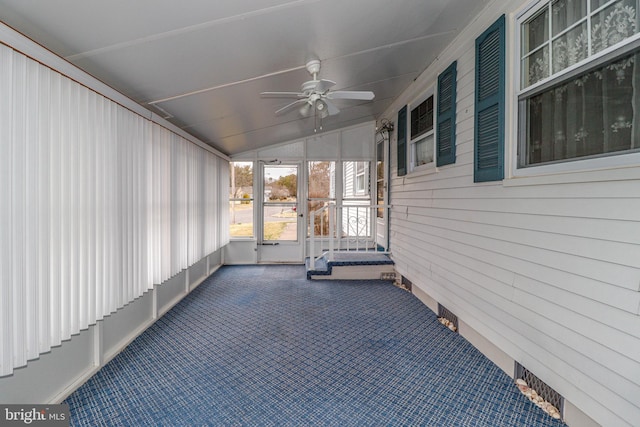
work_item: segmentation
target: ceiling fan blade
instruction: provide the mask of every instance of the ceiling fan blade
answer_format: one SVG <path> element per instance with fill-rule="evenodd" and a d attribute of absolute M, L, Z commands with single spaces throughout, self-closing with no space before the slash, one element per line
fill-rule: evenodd
<path fill-rule="evenodd" d="M 373 100 L 375 96 L 373 92 L 369 91 L 334 91 L 329 93 L 325 96 L 330 99 L 344 99 L 365 100 Z"/>
<path fill-rule="evenodd" d="M 323 79 L 318 81 L 315 87 L 315 91 L 322 93 L 326 92 L 328 90 L 336 84 L 336 82 L 329 80 L 328 80 Z"/>
<path fill-rule="evenodd" d="M 329 116 L 332 116 L 338 114 L 340 111 L 334 104 L 327 99 L 326 98 L 322 101 L 326 104 L 326 109 L 328 113 Z"/>
<path fill-rule="evenodd" d="M 296 92 L 262 92 L 260 97 L 271 98 L 301 98 L 306 96 L 302 93 Z"/>
<path fill-rule="evenodd" d="M 308 102 L 306 98 L 304 99 L 300 99 L 293 102 L 281 108 L 274 113 L 277 115 L 281 115 L 286 113 L 296 108 L 301 104 Z"/>

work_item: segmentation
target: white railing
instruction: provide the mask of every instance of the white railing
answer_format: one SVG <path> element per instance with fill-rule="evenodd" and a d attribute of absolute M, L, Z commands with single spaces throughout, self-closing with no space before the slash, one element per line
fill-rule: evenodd
<path fill-rule="evenodd" d="M 320 209 L 312 211 L 310 215 L 309 236 L 309 249 L 311 266 L 315 266 L 316 260 L 323 256 L 326 250 L 331 260 L 334 251 L 335 223 L 335 203 L 329 203 Z M 327 247 L 323 246 L 326 241 Z"/>
<path fill-rule="evenodd" d="M 309 241 L 309 252 L 311 265 L 315 265 L 315 261 L 326 254 L 328 259 L 332 260 L 335 251 L 378 251 L 377 238 L 377 215 L 378 209 L 388 209 L 388 206 L 361 204 L 356 201 L 341 205 L 329 203 L 320 209 L 310 212 Z"/>

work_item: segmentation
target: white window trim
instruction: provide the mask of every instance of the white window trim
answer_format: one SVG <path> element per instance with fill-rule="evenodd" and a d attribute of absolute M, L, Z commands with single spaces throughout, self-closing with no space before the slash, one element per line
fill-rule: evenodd
<path fill-rule="evenodd" d="M 577 158 L 561 162 L 524 167 L 519 167 L 519 160 L 518 156 L 520 141 L 518 106 L 518 98 L 532 92 L 563 75 L 567 75 L 580 69 L 587 68 L 596 61 L 601 61 L 603 57 L 634 49 L 630 46 L 640 44 L 640 32 L 625 40 L 622 44 L 609 47 L 589 57 L 587 61 L 572 65 L 557 73 L 533 84 L 522 90 L 521 85 L 521 45 L 522 41 L 521 24 L 539 11 L 550 1 L 546 0 L 535 0 L 524 6 L 520 11 L 513 13 L 507 23 L 507 38 L 507 51 L 511 53 L 511 60 L 507 59 L 507 67 L 511 66 L 513 73 L 507 73 L 506 92 L 507 101 L 506 106 L 510 116 L 505 119 L 505 134 L 511 136 L 511 141 L 505 148 L 509 153 L 509 176 L 503 181 L 506 186 L 529 185 L 526 179 L 522 179 L 506 182 L 513 178 L 534 178 L 537 183 L 540 177 L 544 177 L 546 183 L 553 183 L 574 182 L 566 175 L 573 173 L 615 169 L 640 165 L 640 152 L 605 155 L 598 157 Z"/>
<path fill-rule="evenodd" d="M 356 164 L 356 168 L 354 180 L 354 190 L 355 194 L 359 196 L 363 196 L 367 194 L 367 181 L 369 165 L 369 162 L 363 161 L 358 161 Z M 362 172 L 358 172 L 358 166 L 359 162 L 363 164 L 363 168 Z M 359 179 L 361 176 L 363 180 L 363 184 L 362 188 L 359 188 Z"/>
<path fill-rule="evenodd" d="M 437 122 L 437 99 L 435 91 L 435 85 L 433 85 L 411 101 L 407 106 L 407 154 L 408 176 L 415 174 L 431 173 L 436 171 L 436 139 L 435 141 Z M 433 96 L 434 107 L 433 112 L 433 129 L 413 139 L 411 137 L 411 111 L 431 96 Z M 415 144 L 428 136 L 433 136 L 433 161 L 421 165 L 416 165 L 415 152 Z"/>
<path fill-rule="evenodd" d="M 251 163 L 251 168 L 253 177 L 252 188 L 252 196 L 249 198 L 237 198 L 229 197 L 229 203 L 241 202 L 250 202 L 252 209 L 252 220 L 253 228 L 251 236 L 232 236 L 229 234 L 230 241 L 247 241 L 256 240 L 256 226 L 255 219 L 257 215 L 257 208 L 255 202 L 255 197 L 256 181 L 255 172 L 256 162 L 249 160 L 232 160 L 229 162 L 230 170 L 230 177 L 231 175 L 231 168 L 233 168 L 235 163 Z M 228 225 L 229 229 L 231 225 L 230 220 Z"/>

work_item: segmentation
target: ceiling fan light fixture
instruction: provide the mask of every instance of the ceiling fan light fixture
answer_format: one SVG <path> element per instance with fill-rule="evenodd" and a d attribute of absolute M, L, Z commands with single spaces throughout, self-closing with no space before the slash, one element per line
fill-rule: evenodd
<path fill-rule="evenodd" d="M 313 114 L 317 118 L 321 119 L 339 114 L 340 110 L 331 100 L 337 99 L 358 100 L 371 101 L 374 97 L 374 93 L 370 91 L 354 91 L 342 90 L 332 91 L 331 88 L 337 84 L 333 81 L 324 79 L 319 80 L 317 75 L 320 69 L 320 62 L 317 58 L 307 62 L 306 67 L 313 79 L 303 83 L 300 92 L 262 92 L 261 96 L 265 97 L 282 98 L 296 98 L 297 100 L 286 105 L 276 111 L 276 115 L 280 115 L 298 108 L 299 113 L 305 118 Z"/>
<path fill-rule="evenodd" d="M 312 107 L 310 103 L 306 103 L 299 109 L 299 113 L 304 117 L 308 116 L 311 108 Z"/>

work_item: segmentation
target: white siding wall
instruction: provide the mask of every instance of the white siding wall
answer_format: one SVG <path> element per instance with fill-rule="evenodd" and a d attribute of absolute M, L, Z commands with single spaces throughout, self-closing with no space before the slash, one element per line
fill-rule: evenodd
<path fill-rule="evenodd" d="M 525 366 L 593 419 L 606 426 L 640 425 L 640 166 L 579 172 L 552 176 L 507 179 L 503 182 L 473 183 L 473 139 L 475 38 L 503 13 L 507 13 L 507 81 L 512 80 L 514 15 L 523 5 L 523 1 L 500 2 L 496 1 L 465 30 L 452 45 L 394 104 L 383 116 L 396 121 L 399 108 L 435 82 L 438 75 L 454 60 L 458 60 L 457 129 L 457 156 L 455 164 L 440 168 L 437 172 L 397 177 L 395 137 L 392 141 L 391 222 L 391 247 L 398 271 L 416 286 L 441 303 L 511 357 Z M 508 159 L 515 145 L 510 135 L 513 129 L 509 112 L 505 155 Z M 508 94 L 507 112 L 516 108 L 512 97 Z"/>

